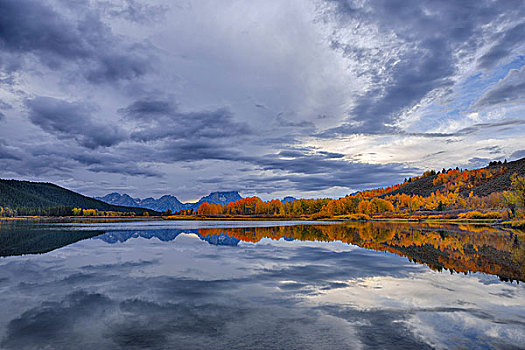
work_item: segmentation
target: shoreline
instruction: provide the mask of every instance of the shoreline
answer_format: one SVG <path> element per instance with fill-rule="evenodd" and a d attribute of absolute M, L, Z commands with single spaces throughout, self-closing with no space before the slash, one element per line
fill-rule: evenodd
<path fill-rule="evenodd" d="M 138 216 L 134 217 L 124 216 L 107 217 L 85 216 L 67 216 L 63 217 L 41 216 L 24 216 L 20 217 L 1 217 L 0 222 L 35 222 L 39 221 L 50 222 L 94 222 L 116 222 L 139 221 L 219 221 L 317 221 L 321 223 L 326 221 L 339 222 L 364 222 L 403 223 L 423 223 L 446 224 L 454 224 L 458 225 L 462 224 L 497 227 L 504 228 L 525 229 L 524 223 L 519 221 L 504 220 L 498 219 L 465 219 L 461 218 L 455 219 L 424 219 L 420 218 L 416 219 L 398 218 L 376 218 L 356 220 L 335 217 L 331 218 L 315 219 L 308 217 L 246 217 L 248 216 L 224 217 L 188 216 L 173 216 L 169 217 L 163 216 Z"/>

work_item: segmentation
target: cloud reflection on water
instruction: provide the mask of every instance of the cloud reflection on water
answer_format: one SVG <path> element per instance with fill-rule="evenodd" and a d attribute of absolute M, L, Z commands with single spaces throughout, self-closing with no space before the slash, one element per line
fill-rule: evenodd
<path fill-rule="evenodd" d="M 164 241 L 137 237 L 117 244 L 108 244 L 101 239 L 84 240 L 47 254 L 4 258 L 0 259 L 0 303 L 3 307 L 0 323 L 0 347 L 8 349 L 29 349 L 47 347 L 58 349 L 81 348 L 91 349 L 136 348 L 232 349 L 239 348 L 293 348 L 310 349 L 385 348 L 394 346 L 407 349 L 466 347 L 471 348 L 498 347 L 517 347 L 524 343 L 525 292 L 522 285 L 498 282 L 498 277 L 480 274 L 462 275 L 436 272 L 389 253 L 377 252 L 338 242 L 293 241 L 264 239 L 255 244 L 241 242 L 236 246 L 216 246 L 203 241 L 194 233 L 180 233 L 172 240 Z"/>

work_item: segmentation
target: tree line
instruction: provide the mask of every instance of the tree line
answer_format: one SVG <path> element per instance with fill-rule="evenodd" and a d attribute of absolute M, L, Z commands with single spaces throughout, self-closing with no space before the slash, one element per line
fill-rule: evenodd
<path fill-rule="evenodd" d="M 203 203 L 196 212 L 180 211 L 178 215 L 225 216 L 293 217 L 308 216 L 314 219 L 356 214 L 371 215 L 390 213 L 412 213 L 424 211 L 441 212 L 456 210 L 498 210 L 502 216 L 509 215 L 505 212 L 510 209 L 510 216 L 519 217 L 524 217 L 525 205 L 525 178 L 516 175 L 512 175 L 512 190 L 492 193 L 486 196 L 475 196 L 472 189 L 486 182 L 491 178 L 502 175 L 505 171 L 502 167 L 495 167 L 473 170 L 450 169 L 439 172 L 426 172 L 420 177 L 434 176 L 433 183 L 438 189 L 426 196 L 393 192 L 421 177 L 408 179 L 402 184 L 376 189 L 364 191 L 337 199 L 299 199 L 295 201 L 284 203 L 277 199 L 264 201 L 258 197 L 247 197 L 225 205 L 209 203 Z"/>
<path fill-rule="evenodd" d="M 106 217 L 119 216 L 136 216 L 136 212 L 103 211 L 105 210 L 92 209 L 74 208 L 66 206 L 56 206 L 54 207 L 40 207 L 42 208 L 24 207 L 18 208 L 0 207 L 0 217 L 32 216 L 49 216 L 53 217 L 68 216 L 102 216 Z M 149 216 L 149 212 L 144 211 L 141 216 Z"/>

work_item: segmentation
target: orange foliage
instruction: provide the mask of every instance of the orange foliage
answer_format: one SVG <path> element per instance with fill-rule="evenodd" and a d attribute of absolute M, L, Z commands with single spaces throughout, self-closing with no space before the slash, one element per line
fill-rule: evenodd
<path fill-rule="evenodd" d="M 269 227 L 235 228 L 222 229 L 212 228 L 199 229 L 199 234 L 204 237 L 212 235 L 225 234 L 246 242 L 257 242 L 264 238 L 278 240 L 282 238 L 291 238 L 299 240 L 316 241 L 339 241 L 360 246 L 365 248 L 388 252 L 407 257 L 438 270 L 445 269 L 466 273 L 470 271 L 494 274 L 503 277 L 525 281 L 524 259 L 525 247 L 519 238 L 512 234 L 489 227 L 476 227 L 463 225 L 459 226 L 427 223 L 423 224 L 397 224 L 370 222 L 366 223 L 348 223 L 343 225 L 293 226 Z M 430 250 L 433 254 L 417 254 L 411 257 L 409 252 L 420 252 Z"/>
<path fill-rule="evenodd" d="M 435 177 L 432 184 L 440 188 L 426 196 L 399 194 L 390 194 L 409 183 L 418 179 L 418 177 L 409 178 L 405 183 L 361 192 L 338 199 L 301 199 L 291 202 L 283 203 L 279 200 L 263 201 L 257 197 L 244 198 L 226 205 L 203 203 L 197 211 L 197 215 L 209 215 L 277 217 L 297 217 L 306 216 L 316 219 L 355 214 L 382 215 L 386 213 L 390 216 L 402 217 L 407 212 L 434 211 L 465 209 L 475 210 L 501 209 L 505 208 L 505 199 L 503 193 L 493 193 L 484 197 L 475 196 L 471 189 L 484 183 L 493 177 L 503 174 L 505 170 L 503 167 L 497 168 L 493 167 L 473 170 L 451 170 L 436 174 L 433 170 L 425 172 L 421 177 Z M 192 214 L 184 212 L 183 215 Z"/>

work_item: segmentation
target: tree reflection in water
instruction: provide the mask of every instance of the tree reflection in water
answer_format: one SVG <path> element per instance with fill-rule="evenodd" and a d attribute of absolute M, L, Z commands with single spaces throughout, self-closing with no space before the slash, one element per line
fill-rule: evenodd
<path fill-rule="evenodd" d="M 447 270 L 459 273 L 480 272 L 499 276 L 502 281 L 525 281 L 525 232 L 506 230 L 485 226 L 421 223 L 358 222 L 339 224 L 305 224 L 278 226 L 249 227 L 251 223 L 247 222 L 248 227 L 210 228 L 177 228 L 165 227 L 155 229 L 139 227 L 132 230 L 128 228 L 112 229 L 104 229 L 98 226 L 78 230 L 73 226 L 47 226 L 31 224 L 0 224 L 0 256 L 6 256 L 45 253 L 87 238 L 95 237 L 109 243 L 124 242 L 132 238 L 140 237 L 149 239 L 154 237 L 164 241 L 174 240 L 180 233 L 194 233 L 211 244 L 218 245 L 237 245 L 240 241 L 257 243 L 262 239 L 283 240 L 317 241 L 326 242 L 339 241 L 369 249 L 387 252 L 406 257 L 414 262 L 424 264 L 437 271 Z M 215 225 L 219 227 L 223 224 L 219 222 Z"/>
<path fill-rule="evenodd" d="M 347 223 L 339 225 L 307 225 L 272 227 L 232 228 L 206 228 L 198 229 L 199 236 L 206 237 L 224 234 L 246 242 L 258 242 L 264 238 L 277 240 L 282 238 L 306 241 L 339 241 L 378 251 L 383 251 L 407 257 L 412 261 L 424 264 L 437 271 L 447 270 L 459 273 L 480 272 L 499 276 L 502 281 L 525 281 L 525 251 L 524 234 L 520 232 L 507 231 L 485 226 L 449 225 L 426 223 L 421 224 L 369 222 L 365 223 Z"/>

